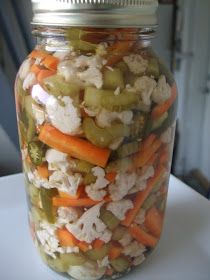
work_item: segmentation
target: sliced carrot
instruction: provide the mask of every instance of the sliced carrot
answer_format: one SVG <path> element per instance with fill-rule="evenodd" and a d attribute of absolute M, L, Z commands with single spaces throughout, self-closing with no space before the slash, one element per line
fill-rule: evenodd
<path fill-rule="evenodd" d="M 157 119 L 161 117 L 165 112 L 167 112 L 172 105 L 175 101 L 177 97 L 177 88 L 176 84 L 173 84 L 172 88 L 171 89 L 171 97 L 162 104 L 156 106 L 152 111 L 151 115 L 152 119 Z"/>
<path fill-rule="evenodd" d="M 77 245 L 80 249 L 81 251 L 86 252 L 90 249 L 90 244 L 88 244 L 88 243 L 84 241 L 80 241 Z"/>
<path fill-rule="evenodd" d="M 159 166 L 156 171 L 154 176 L 150 179 L 148 181 L 146 189 L 137 193 L 137 194 L 133 202 L 134 206 L 132 209 L 127 212 L 125 220 L 121 223 L 125 226 L 130 226 L 132 222 L 133 222 L 141 207 L 144 202 L 152 190 L 153 188 L 159 181 L 165 172 L 166 171 L 164 167 L 160 166 Z"/>
<path fill-rule="evenodd" d="M 46 56 L 47 58 L 48 53 L 40 50 L 33 50 L 29 55 L 30 59 L 31 58 L 37 59 L 35 58 L 44 59 Z"/>
<path fill-rule="evenodd" d="M 108 255 L 110 260 L 113 260 L 117 258 L 121 255 L 123 248 L 120 246 L 118 246 L 112 245 L 109 251 Z"/>
<path fill-rule="evenodd" d="M 109 158 L 111 151 L 108 149 L 100 148 L 89 142 L 83 139 L 77 137 L 71 136 L 64 134 L 52 126 L 47 124 L 46 124 L 40 128 L 39 140 L 44 143 L 53 148 L 65 153 L 69 154 L 73 157 L 80 159 L 101 167 L 105 167 Z"/>
<path fill-rule="evenodd" d="M 42 62 L 43 65 L 47 68 L 51 70 L 56 70 L 57 68 L 58 62 L 59 64 L 59 59 L 51 55 L 47 55 Z"/>
<path fill-rule="evenodd" d="M 146 215 L 145 220 L 145 225 L 149 232 L 156 237 L 159 238 L 161 234 L 163 224 L 163 220 L 159 212 L 156 208 L 157 207 L 151 207 L 153 208 L 149 209 Z"/>
<path fill-rule="evenodd" d="M 48 179 L 50 175 L 48 168 L 48 165 L 44 163 L 45 164 L 43 164 L 39 166 L 37 166 L 37 170 L 38 174 L 41 178 Z"/>
<path fill-rule="evenodd" d="M 140 146 L 142 151 L 143 150 L 150 148 L 150 147 L 157 138 L 158 137 L 154 134 L 150 134 L 143 142 L 141 146 Z"/>
<path fill-rule="evenodd" d="M 110 173 L 106 173 L 105 178 L 111 183 L 115 181 L 117 174 L 117 172 L 108 172 Z"/>
<path fill-rule="evenodd" d="M 56 234 L 61 245 L 61 246 L 66 247 L 72 247 L 76 246 L 78 242 L 76 238 L 66 229 L 62 228 L 64 229 L 57 229 Z"/>
<path fill-rule="evenodd" d="M 84 189 L 84 185 L 80 185 L 77 191 L 77 194 L 74 196 L 71 195 L 67 193 L 60 191 L 59 192 L 59 196 L 63 198 L 73 199 L 77 199 L 81 197 L 81 193 L 82 194 Z"/>
<path fill-rule="evenodd" d="M 37 75 L 40 71 L 41 70 L 43 69 L 40 67 L 41 66 L 34 63 L 31 67 L 30 70 L 32 72 L 36 74 Z"/>
<path fill-rule="evenodd" d="M 154 237 L 145 231 L 135 224 L 133 225 L 131 225 L 128 229 L 129 232 L 132 236 L 135 239 L 140 243 L 146 246 L 148 246 L 154 248 L 156 245 L 158 241 L 158 239 Z"/>
<path fill-rule="evenodd" d="M 93 248 L 96 249 L 100 249 L 105 243 L 105 242 L 99 239 L 96 239 L 93 243 Z"/>
<path fill-rule="evenodd" d="M 45 70 L 40 70 L 37 76 L 37 81 L 40 83 L 42 83 L 44 79 L 55 74 L 56 72 L 51 70 L 43 69 Z"/>
<path fill-rule="evenodd" d="M 72 199 L 64 197 L 53 197 L 53 206 L 58 207 L 90 207 L 95 205 L 99 203 L 99 201 L 94 201 L 88 198 Z"/>
<path fill-rule="evenodd" d="M 148 166 L 152 166 L 155 165 L 156 162 L 158 157 L 158 153 L 154 153 L 156 154 L 153 154 L 151 158 L 148 160 L 147 164 Z"/>

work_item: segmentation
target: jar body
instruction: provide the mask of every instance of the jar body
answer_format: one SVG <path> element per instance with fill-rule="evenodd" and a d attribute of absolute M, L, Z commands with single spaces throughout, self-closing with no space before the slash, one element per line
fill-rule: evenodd
<path fill-rule="evenodd" d="M 40 39 L 35 49 L 22 65 L 17 76 L 15 88 L 19 132 L 29 209 L 29 219 L 33 238 L 45 262 L 56 271 L 78 280 L 107 278 L 120 276 L 141 264 L 148 255 L 155 247 L 161 235 L 167 194 L 172 155 L 177 105 L 177 90 L 172 75 L 154 53 L 148 40 L 138 39 L 137 30 L 115 29 L 111 30 L 87 28 L 79 29 L 64 29 L 64 35 Z"/>

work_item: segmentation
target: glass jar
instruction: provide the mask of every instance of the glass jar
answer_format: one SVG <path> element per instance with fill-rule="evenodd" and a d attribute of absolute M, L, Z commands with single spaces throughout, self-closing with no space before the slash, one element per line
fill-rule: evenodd
<path fill-rule="evenodd" d="M 151 39 L 154 35 L 155 26 L 143 25 L 139 28 L 133 24 L 122 28 L 108 25 L 102 26 L 78 26 L 56 22 L 56 27 L 41 21 L 35 25 L 33 33 L 37 36 L 37 45 L 22 65 L 17 75 L 15 87 L 18 123 L 29 210 L 29 221 L 33 239 L 43 259 L 50 268 L 69 277 L 80 280 L 87 280 L 113 277 L 117 278 L 140 265 L 154 249 L 159 241 L 162 230 L 172 155 L 177 106 L 177 90 L 175 82 L 171 74 L 152 49 Z"/>

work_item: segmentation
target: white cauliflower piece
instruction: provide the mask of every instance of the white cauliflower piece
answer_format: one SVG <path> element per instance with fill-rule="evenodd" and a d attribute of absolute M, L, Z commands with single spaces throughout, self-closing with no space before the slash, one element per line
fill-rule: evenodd
<path fill-rule="evenodd" d="M 69 60 L 65 61 L 62 61 L 62 62 L 58 64 L 58 74 L 62 75 L 67 82 L 72 82 L 78 84 L 82 87 L 85 85 L 80 81 L 80 80 L 77 75 L 77 69 L 74 64 L 73 61 L 75 60 Z"/>
<path fill-rule="evenodd" d="M 100 215 L 100 209 L 103 204 L 103 202 L 94 206 L 85 212 L 76 222 L 72 224 L 66 225 L 66 227 L 78 240 L 88 242 L 86 243 L 90 243 L 99 237 L 100 240 L 102 236 L 107 232 L 109 232 L 106 226 L 101 220 L 99 217 Z M 110 234 L 110 239 L 111 237 L 111 232 Z"/>
<path fill-rule="evenodd" d="M 139 266 L 145 259 L 145 257 L 143 253 L 142 255 L 141 255 L 138 257 L 134 258 L 133 263 L 134 266 Z"/>
<path fill-rule="evenodd" d="M 76 209 L 71 207 L 59 207 L 57 211 L 58 215 L 58 219 L 57 221 L 59 225 L 63 225 L 74 222 L 79 218 L 79 215 Z"/>
<path fill-rule="evenodd" d="M 56 188 L 61 191 L 65 192 L 73 196 L 75 196 L 77 193 L 78 188 L 82 181 L 82 178 L 81 174 L 77 173 L 71 175 L 71 174 L 60 172 L 62 171 L 55 171 L 49 178 L 50 185 L 54 186 Z"/>
<path fill-rule="evenodd" d="M 124 247 L 131 243 L 131 242 L 133 239 L 133 238 L 130 234 L 129 232 L 126 232 L 123 237 L 119 240 L 119 243 Z"/>
<path fill-rule="evenodd" d="M 44 109 L 39 106 L 35 104 L 32 104 L 32 111 L 36 121 L 37 126 L 38 125 L 42 125 L 45 121 L 45 113 Z"/>
<path fill-rule="evenodd" d="M 106 191 L 104 190 L 103 190 L 109 183 L 110 182 L 106 179 L 105 178 L 105 173 L 103 169 L 99 167 L 96 167 L 92 168 L 92 170 L 93 175 L 96 177 L 96 182 L 90 185 L 86 186 L 85 190 L 86 190 L 87 195 L 92 199 L 96 201 L 101 201 L 104 197 L 106 195 Z"/>
<path fill-rule="evenodd" d="M 143 74 L 146 70 L 148 66 L 148 61 L 144 59 L 141 55 L 137 54 L 132 54 L 128 56 L 126 56 L 123 58 L 124 62 L 128 65 L 130 71 L 135 74 Z"/>
<path fill-rule="evenodd" d="M 91 67 L 86 70 L 82 72 L 77 74 L 80 79 L 84 82 L 85 82 L 85 85 L 93 85 L 97 88 L 100 89 L 102 87 L 103 83 L 103 77 L 101 71 L 99 69 L 92 67 Z"/>
<path fill-rule="evenodd" d="M 125 216 L 128 210 L 133 208 L 133 204 L 131 200 L 121 199 L 123 200 L 108 203 L 107 207 L 105 208 L 110 211 L 121 221 L 125 219 Z"/>
<path fill-rule="evenodd" d="M 106 256 L 101 260 L 97 260 L 97 265 L 98 263 L 99 268 L 102 267 L 108 267 L 109 265 L 109 260 L 108 256 Z"/>
<path fill-rule="evenodd" d="M 23 89 L 26 90 L 30 88 L 31 87 L 36 84 L 36 75 L 33 73 L 29 73 L 26 77 L 23 82 Z"/>
<path fill-rule="evenodd" d="M 173 136 L 173 130 L 170 126 L 165 132 L 163 132 L 160 138 L 163 143 L 166 144 L 170 144 L 172 142 Z"/>
<path fill-rule="evenodd" d="M 36 169 L 34 172 L 28 172 L 27 175 L 28 179 L 34 186 L 38 188 L 43 187 L 47 189 L 53 188 L 52 184 L 51 186 L 48 180 L 44 178 L 40 177 Z"/>
<path fill-rule="evenodd" d="M 118 201 L 125 197 L 134 186 L 136 182 L 137 177 L 136 173 L 119 173 L 116 177 L 115 183 L 113 183 L 109 185 L 109 192 L 111 197 L 113 201 Z"/>
<path fill-rule="evenodd" d="M 107 53 L 107 49 L 108 45 L 105 41 L 105 43 L 101 43 L 97 45 L 96 52 L 97 55 L 101 56 L 105 56 Z"/>
<path fill-rule="evenodd" d="M 45 155 L 45 158 L 48 163 L 48 169 L 52 171 L 59 170 L 63 171 L 61 172 L 66 172 L 68 170 L 69 166 L 69 164 L 67 160 L 68 156 L 67 154 L 61 152 L 54 149 L 48 149 Z"/>
<path fill-rule="evenodd" d="M 55 127 L 62 132 L 66 134 L 73 135 L 77 134 L 80 132 L 81 126 L 81 118 L 79 110 L 73 105 L 73 101 L 70 97 L 66 96 L 60 98 L 63 103 L 62 106 L 59 102 L 54 96 L 50 96 L 46 104 L 46 109 L 49 119 L 53 125 Z"/>
<path fill-rule="evenodd" d="M 171 89 L 170 85 L 166 82 L 166 77 L 163 75 L 161 75 L 158 81 L 158 83 L 152 94 L 152 99 L 155 103 L 160 104 L 164 103 L 164 102 L 170 98 L 171 94 Z"/>
<path fill-rule="evenodd" d="M 142 255 L 146 250 L 145 246 L 141 244 L 140 244 L 136 241 L 134 241 L 128 245 L 123 249 L 123 253 L 127 256 L 134 257 L 138 257 Z"/>
<path fill-rule="evenodd" d="M 144 209 L 140 209 L 140 210 L 136 216 L 134 221 L 135 221 L 136 224 L 141 225 L 143 224 L 145 220 L 145 216 L 146 212 Z"/>
<path fill-rule="evenodd" d="M 29 74 L 32 63 L 32 59 L 30 58 L 28 59 L 26 59 L 22 64 L 19 71 L 19 75 L 20 79 L 24 80 L 27 76 Z"/>
<path fill-rule="evenodd" d="M 70 49 L 66 49 L 68 50 L 64 50 L 56 51 L 53 55 L 53 56 L 61 60 L 63 60 L 67 58 L 71 55 L 72 50 Z"/>
<path fill-rule="evenodd" d="M 106 268 L 104 267 L 99 268 L 98 266 L 91 262 L 86 262 L 86 263 L 80 266 L 70 266 L 68 270 L 68 274 L 72 277 L 77 280 L 95 280 L 99 279 L 105 274 Z"/>
<path fill-rule="evenodd" d="M 99 126 L 103 128 L 108 127 L 110 127 L 112 123 L 113 122 L 117 120 L 121 121 L 122 123 L 126 125 L 130 125 L 132 123 L 133 119 L 133 112 L 131 111 L 113 112 L 108 111 L 104 109 L 102 109 L 96 116 L 96 121 Z"/>
<path fill-rule="evenodd" d="M 149 77 L 145 76 L 139 78 L 135 81 L 134 88 L 136 89 L 137 93 L 139 93 L 141 97 L 143 104 L 147 106 L 150 106 L 152 101 L 151 102 L 151 97 L 154 90 L 157 84 L 155 80 Z"/>

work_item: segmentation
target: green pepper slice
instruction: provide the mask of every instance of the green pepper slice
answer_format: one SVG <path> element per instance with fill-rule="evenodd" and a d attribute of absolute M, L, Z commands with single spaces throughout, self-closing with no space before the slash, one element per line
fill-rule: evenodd
<path fill-rule="evenodd" d="M 40 191 L 40 196 L 43 209 L 45 213 L 47 219 L 49 223 L 55 223 L 56 216 L 54 210 L 52 202 L 52 198 L 58 195 L 58 190 L 54 188 L 55 189 L 49 189 L 41 188 Z"/>
<path fill-rule="evenodd" d="M 43 163 L 44 153 L 44 146 L 41 142 L 37 141 L 33 141 L 28 144 L 28 153 L 31 160 L 33 164 L 35 164 L 37 166 L 41 165 Z"/>

